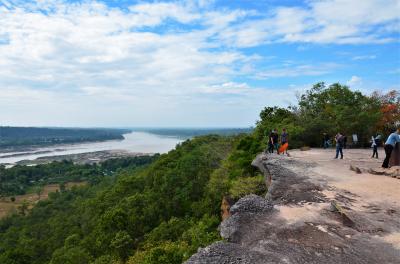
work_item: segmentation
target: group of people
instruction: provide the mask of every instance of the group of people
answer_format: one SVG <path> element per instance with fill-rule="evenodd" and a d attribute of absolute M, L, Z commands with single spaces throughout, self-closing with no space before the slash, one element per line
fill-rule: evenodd
<path fill-rule="evenodd" d="M 336 152 L 335 159 L 338 159 L 340 153 L 340 159 L 343 159 L 343 148 L 346 148 L 347 146 L 347 136 L 343 135 L 343 134 L 339 132 L 335 135 L 334 139 L 336 143 Z M 330 148 L 331 144 L 331 141 L 329 136 L 327 133 L 323 133 L 323 148 L 325 149 Z"/>
<path fill-rule="evenodd" d="M 284 129 L 283 127 L 282 132 L 279 136 L 279 133 L 277 129 L 273 129 L 268 135 L 265 136 L 268 136 L 268 145 L 267 152 L 270 153 L 274 153 L 274 149 L 277 152 L 275 153 L 280 154 L 280 149 L 279 151 L 280 146 L 284 146 L 284 150 L 281 152 L 286 152 L 287 156 L 288 154 L 287 150 L 288 148 L 288 134 L 285 127 Z"/>
<path fill-rule="evenodd" d="M 388 168 L 390 159 L 393 151 L 397 143 L 400 143 L 400 128 L 397 128 L 397 130 L 390 134 L 384 145 L 385 154 L 385 158 L 382 165 L 383 168 Z M 346 136 L 342 135 L 341 133 L 337 133 L 335 137 L 336 147 L 336 152 L 335 159 L 338 159 L 340 153 L 340 159 L 343 159 L 343 148 L 346 148 Z M 378 159 L 378 148 L 381 144 L 382 136 L 378 134 L 371 137 L 372 158 Z M 323 143 L 324 148 L 328 148 L 330 144 L 329 143 L 329 138 L 325 132 L 324 135 L 324 145 Z"/>
<path fill-rule="evenodd" d="M 279 154 L 284 152 L 288 155 L 287 148 L 288 150 L 288 133 L 284 127 L 280 135 L 277 129 L 273 129 L 270 133 L 266 133 L 266 137 L 268 137 L 268 147 L 266 152 L 270 153 L 274 153 L 274 149 Z M 383 168 L 388 168 L 390 159 L 393 151 L 397 143 L 400 143 L 400 126 L 397 130 L 390 134 L 385 143 L 384 146 L 385 153 L 386 155 L 382 165 Z M 343 148 L 346 148 L 347 141 L 347 137 L 339 132 L 335 135 L 334 139 L 336 143 L 336 152 L 335 159 L 338 159 L 340 154 L 340 159 L 343 159 Z M 373 151 L 371 158 L 378 158 L 378 147 L 381 143 L 382 139 L 381 135 L 377 134 L 377 135 L 371 137 L 371 147 Z M 330 147 L 331 144 L 330 139 L 327 133 L 323 133 L 323 146 L 325 149 Z M 280 151 L 280 146 L 284 146 L 283 150 Z"/>

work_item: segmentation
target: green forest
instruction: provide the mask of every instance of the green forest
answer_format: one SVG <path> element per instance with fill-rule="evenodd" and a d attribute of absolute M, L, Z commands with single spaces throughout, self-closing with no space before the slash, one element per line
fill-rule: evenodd
<path fill-rule="evenodd" d="M 233 135 L 237 135 L 243 133 L 250 133 L 252 130 L 252 128 L 135 128 L 134 131 L 143 131 L 158 135 L 176 137 L 183 139 L 187 139 L 191 138 L 195 136 L 207 135 L 212 134 L 228 136 Z"/>
<path fill-rule="evenodd" d="M 71 143 L 95 141 L 99 141 L 117 139 L 123 139 L 123 134 L 130 132 L 130 130 L 122 129 L 98 129 L 68 128 L 48 128 L 26 127 L 18 127 L 0 126 L 0 147 L 8 147 L 38 145 L 49 145 L 65 143 Z"/>
<path fill-rule="evenodd" d="M 31 190 L 35 187 L 41 187 L 48 184 L 64 184 L 68 182 L 87 182 L 91 184 L 98 183 L 104 177 L 111 175 L 118 170 L 140 166 L 151 162 L 156 159 L 158 155 L 153 156 L 142 156 L 131 158 L 126 158 L 110 159 L 98 164 L 86 164 L 82 165 L 74 164 L 70 161 L 65 160 L 61 162 L 52 162 L 48 164 L 41 164 L 34 166 L 29 166 L 17 165 L 7 169 L 3 166 L 0 165 L 0 196 L 22 195 L 27 193 L 27 191 Z"/>
<path fill-rule="evenodd" d="M 339 84 L 326 85 L 320 82 L 299 97 L 298 105 L 287 108 L 267 107 L 261 111 L 259 120 L 253 132 L 228 136 L 214 135 L 200 136 L 183 142 L 168 153 L 125 166 L 121 160 L 110 160 L 105 164 L 89 167 L 62 162 L 38 167 L 38 171 L 43 170 L 43 177 L 49 181 L 59 177 L 66 177 L 71 171 L 75 171 L 73 175 L 92 175 L 94 180 L 88 185 L 52 193 L 47 200 L 41 201 L 26 214 L 14 214 L 0 221 L 0 263 L 6 264 L 41 263 L 61 264 L 140 263 L 181 263 L 202 247 L 220 239 L 217 229 L 220 220 L 220 207 L 222 198 L 228 196 L 235 200 L 249 193 L 263 195 L 266 191 L 263 176 L 251 166 L 251 162 L 258 153 L 264 150 L 267 142 L 266 133 L 272 129 L 288 128 L 290 147 L 319 146 L 322 133 L 334 134 L 339 131 L 350 134 L 357 133 L 364 143 L 373 132 L 387 135 L 400 119 L 400 95 L 394 91 L 384 94 L 375 93 L 368 96 Z M 18 179 L 26 167 L 22 166 L 16 169 L 13 179 Z M 32 172 L 33 181 L 40 182 L 40 173 Z M 57 166 L 65 169 L 58 173 Z"/>

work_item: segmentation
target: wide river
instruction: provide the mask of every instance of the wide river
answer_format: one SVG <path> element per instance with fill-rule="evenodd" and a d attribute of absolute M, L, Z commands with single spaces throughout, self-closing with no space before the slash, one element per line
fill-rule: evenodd
<path fill-rule="evenodd" d="M 24 151 L 0 153 L 0 164 L 5 163 L 14 163 L 23 160 L 33 160 L 42 157 L 75 154 L 109 150 L 122 150 L 134 153 L 165 153 L 174 148 L 179 143 L 183 141 L 177 137 L 161 136 L 144 132 L 132 132 L 124 135 L 125 139 L 123 140 L 113 140 L 101 142 L 96 142 L 73 144 L 58 145 L 54 146 L 36 148 L 30 151 Z"/>

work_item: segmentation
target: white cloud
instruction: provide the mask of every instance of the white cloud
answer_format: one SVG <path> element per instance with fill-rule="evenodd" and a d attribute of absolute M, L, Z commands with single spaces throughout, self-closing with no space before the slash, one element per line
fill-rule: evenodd
<path fill-rule="evenodd" d="M 399 24 L 400 2 L 396 0 L 365 0 L 361 1 L 345 0 L 311 0 L 306 7 L 283 7 L 275 9 L 264 18 L 255 19 L 228 29 L 219 33 L 221 40 L 239 47 L 249 47 L 256 46 L 262 43 L 276 42 L 319 43 L 351 44 L 372 43 L 381 43 L 399 41 L 398 38 L 391 36 L 390 33 L 394 34 L 398 34 L 400 30 Z"/>
<path fill-rule="evenodd" d="M 352 57 L 352 60 L 369 60 L 376 59 L 376 55 L 359 55 L 361 56 L 356 56 Z"/>
<path fill-rule="evenodd" d="M 355 75 L 351 77 L 350 80 L 348 80 L 346 84 L 351 87 L 354 88 L 359 88 L 362 83 L 362 78 L 358 76 L 355 76 Z"/>
<path fill-rule="evenodd" d="M 159 24 L 163 20 L 169 18 L 174 19 L 179 22 L 184 23 L 188 23 L 200 18 L 200 14 L 192 12 L 187 7 L 174 3 L 169 3 L 158 2 L 154 3 L 143 3 L 132 6 L 129 8 L 133 13 L 138 15 L 141 19 L 145 19 L 149 21 L 154 21 L 155 24 Z"/>
<path fill-rule="evenodd" d="M 260 79 L 279 78 L 291 77 L 304 76 L 318 76 L 327 74 L 331 72 L 335 69 L 339 67 L 339 65 L 334 63 L 322 64 L 313 65 L 309 64 L 293 64 L 292 62 L 288 62 L 279 68 L 273 68 L 265 70 L 258 72 L 256 76 Z"/>
<path fill-rule="evenodd" d="M 375 1 L 309 1 L 305 7 L 280 7 L 263 12 L 251 10 L 215 8 L 212 0 L 140 3 L 125 9 L 113 8 L 96 1 L 73 2 L 43 0 L 39 1 L 2 1 L 0 12 L 0 121 L 11 123 L 22 123 L 28 119 L 35 125 L 54 125 L 54 120 L 79 125 L 103 124 L 108 125 L 134 125 L 135 121 L 143 125 L 161 122 L 176 124 L 186 119 L 186 125 L 207 125 L 202 113 L 212 116 L 208 125 L 249 125 L 249 116 L 257 116 L 259 110 L 268 102 L 270 89 L 251 86 L 248 81 L 249 77 L 264 79 L 303 76 L 318 76 L 332 72 L 338 65 L 327 63 L 294 63 L 278 67 L 265 65 L 257 68 L 256 63 L 272 58 L 244 52 L 241 48 L 280 42 L 317 43 L 354 43 L 390 41 L 390 34 L 399 30 L 397 26 L 399 5 L 394 1 L 379 2 Z M 288 91 L 273 90 L 277 94 L 283 94 L 289 99 Z M 341 15 L 326 14 L 329 9 Z M 48 113 L 62 118 L 46 117 Z M 248 79 L 240 81 L 235 80 L 244 76 Z M 229 120 L 220 116 L 233 116 Z M 353 15 L 350 10 L 357 10 Z"/>

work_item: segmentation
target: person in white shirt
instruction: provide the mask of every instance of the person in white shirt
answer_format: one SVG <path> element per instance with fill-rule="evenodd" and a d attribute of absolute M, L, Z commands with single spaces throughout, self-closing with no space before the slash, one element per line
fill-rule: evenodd
<path fill-rule="evenodd" d="M 389 163 L 392 152 L 395 147 L 396 143 L 399 143 L 400 141 L 400 128 L 397 128 L 397 129 L 394 133 L 390 134 L 390 135 L 385 143 L 385 145 L 384 147 L 386 156 L 383 162 L 382 166 L 383 168 L 387 168 L 389 167 Z"/>

